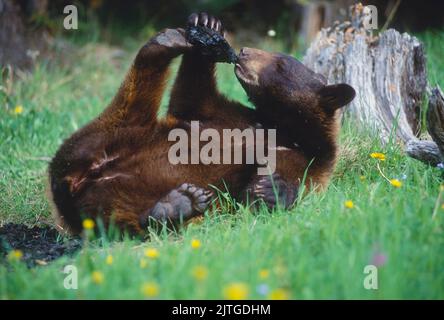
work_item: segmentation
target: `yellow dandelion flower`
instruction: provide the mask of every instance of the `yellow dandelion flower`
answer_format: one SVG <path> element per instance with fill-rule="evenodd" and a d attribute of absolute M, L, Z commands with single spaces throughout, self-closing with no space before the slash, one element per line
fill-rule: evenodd
<path fill-rule="evenodd" d="M 351 209 L 355 206 L 354 205 L 353 201 L 349 200 L 348 200 L 344 202 L 344 206 L 349 209 Z"/>
<path fill-rule="evenodd" d="M 18 261 L 22 259 L 23 257 L 23 252 L 20 250 L 16 249 L 11 251 L 10 252 L 8 255 L 8 260 L 11 261 Z"/>
<path fill-rule="evenodd" d="M 386 159 L 385 155 L 383 153 L 379 153 L 375 152 L 376 153 L 371 153 L 370 156 L 372 158 L 377 159 L 381 161 L 385 161 Z"/>
<path fill-rule="evenodd" d="M 14 112 L 13 110 L 14 114 L 16 114 L 17 115 L 23 113 L 24 108 L 23 107 L 22 105 L 17 105 L 16 107 L 15 105 Z"/>
<path fill-rule="evenodd" d="M 402 182 L 397 179 L 391 179 L 390 182 L 391 185 L 397 188 L 400 188 L 402 186 Z"/>
<path fill-rule="evenodd" d="M 444 185 L 440 185 L 440 191 L 443 192 L 444 192 Z"/>
<path fill-rule="evenodd" d="M 444 211 L 444 204 L 442 204 L 441 206 L 441 210 L 442 208 Z"/>
<path fill-rule="evenodd" d="M 142 258 L 139 263 L 139 265 L 141 269 L 145 269 L 146 268 L 148 264 L 146 260 Z"/>
<path fill-rule="evenodd" d="M 113 257 L 112 255 L 108 255 L 106 258 L 106 264 L 111 265 L 113 262 Z"/>
<path fill-rule="evenodd" d="M 249 290 L 248 286 L 244 283 L 232 283 L 230 284 L 224 288 L 223 293 L 225 299 L 232 300 L 243 300 L 247 298 L 248 296 Z"/>
<path fill-rule="evenodd" d="M 289 299 L 289 295 L 287 291 L 283 289 L 274 289 L 276 290 L 272 290 L 268 296 L 268 299 L 273 300 L 287 300 Z"/>
<path fill-rule="evenodd" d="M 104 279 L 104 276 L 102 272 L 98 271 L 94 271 L 91 276 L 92 280 L 95 284 L 99 284 L 103 283 Z"/>
<path fill-rule="evenodd" d="M 208 270 L 206 267 L 202 266 L 195 266 L 192 271 L 192 275 L 196 280 L 201 281 L 206 279 L 208 275 Z"/>
<path fill-rule="evenodd" d="M 191 246 L 193 249 L 197 249 L 200 248 L 201 244 L 201 242 L 197 239 L 193 239 L 191 242 Z"/>
<path fill-rule="evenodd" d="M 90 230 L 94 228 L 95 226 L 95 222 L 91 219 L 86 219 L 84 220 L 83 221 L 83 228 L 87 230 Z"/>
<path fill-rule="evenodd" d="M 159 292 L 159 288 L 157 284 L 153 282 L 147 282 L 142 285 L 141 290 L 142 294 L 146 297 L 150 297 L 149 298 L 157 296 Z"/>
<path fill-rule="evenodd" d="M 157 249 L 155 248 L 149 248 L 147 249 L 146 249 L 144 253 L 146 257 L 150 258 L 151 259 L 157 259 L 159 255 L 159 253 Z"/>
<path fill-rule="evenodd" d="M 367 178 L 363 175 L 362 175 L 359 177 L 361 181 L 367 180 L 365 179 Z"/>
<path fill-rule="evenodd" d="M 270 271 L 267 269 L 262 269 L 259 271 L 259 275 L 260 279 L 265 279 L 269 277 Z"/>

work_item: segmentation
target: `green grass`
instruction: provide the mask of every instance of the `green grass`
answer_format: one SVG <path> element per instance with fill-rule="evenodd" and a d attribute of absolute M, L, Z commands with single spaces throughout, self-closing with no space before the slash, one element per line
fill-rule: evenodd
<path fill-rule="evenodd" d="M 429 85 L 431 86 L 440 85 L 442 89 L 444 86 L 444 78 L 443 73 L 444 67 L 444 63 L 441 52 L 443 52 L 444 48 L 444 32 L 435 30 L 431 31 L 425 32 L 419 35 L 419 39 L 425 44 L 425 49 L 427 61 L 427 65 L 429 74 Z"/>
<path fill-rule="evenodd" d="M 104 238 L 87 242 L 83 250 L 72 258 L 65 257 L 47 265 L 28 269 L 22 261 L 0 266 L 0 299 L 65 298 L 145 298 L 140 287 L 145 283 L 155 283 L 158 289 L 157 298 L 223 298 L 224 288 L 232 283 L 244 283 L 249 291 L 247 297 L 260 299 L 270 297 L 256 288 L 272 290 L 281 289 L 292 299 L 337 299 L 444 298 L 444 239 L 443 235 L 444 215 L 439 194 L 441 172 L 405 156 L 398 145 L 381 146 L 375 134 L 354 127 L 350 121 L 346 121 L 341 132 L 341 155 L 333 178 L 327 191 L 321 194 L 309 194 L 291 211 L 278 210 L 272 214 L 262 210 L 253 214 L 240 206 L 234 216 L 226 210 L 207 214 L 201 223 L 192 224 L 177 234 L 156 236 L 146 243 L 134 240 L 108 241 Z M 33 74 L 2 82 L 0 128 L 0 221 L 32 224 L 52 221 L 45 193 L 47 158 L 53 155 L 63 140 L 102 110 L 115 93 L 134 54 L 135 48 L 121 60 L 116 60 L 109 50 L 96 44 L 84 47 L 69 67 L 39 65 Z M 231 66 L 223 65 L 218 70 L 221 90 L 236 99 L 247 102 L 246 96 L 232 73 Z M 364 269 L 377 254 L 386 256 L 386 261 L 378 270 L 379 290 L 364 289 Z M 424 36 L 429 57 L 441 56 L 444 36 L 443 32 Z M 78 290 L 66 290 L 63 285 L 64 278 L 63 267 L 69 263 L 78 267 Z M 370 152 L 384 152 L 388 160 L 379 164 L 387 177 L 401 179 L 402 188 L 392 187 L 379 173 L 376 160 L 369 157 Z M 432 81 L 443 83 L 444 66 L 438 60 L 429 58 Z M 192 274 L 196 266 L 203 266 L 208 272 L 206 279 L 199 281 Z M 157 259 L 144 258 L 145 249 L 157 248 L 159 255 Z M 103 283 L 97 284 L 91 280 L 94 270 L 103 273 Z M 198 239 L 202 246 L 196 250 L 191 247 L 191 239 Z M 23 105 L 24 112 L 16 115 L 13 111 L 16 105 Z M 344 205 L 345 200 L 352 200 L 355 206 L 348 210 Z M 263 280 L 258 273 L 264 269 L 270 272 Z M 113 255 L 113 263 L 108 265 L 105 258 Z M 140 266 L 141 258 L 147 261 L 145 269 Z"/>

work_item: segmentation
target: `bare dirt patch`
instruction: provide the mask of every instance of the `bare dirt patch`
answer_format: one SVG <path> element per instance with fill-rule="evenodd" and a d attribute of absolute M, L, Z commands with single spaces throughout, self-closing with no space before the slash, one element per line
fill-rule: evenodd
<path fill-rule="evenodd" d="M 23 251 L 23 261 L 30 267 L 37 265 L 43 265 L 64 255 L 71 255 L 81 248 L 82 243 L 80 238 L 69 238 L 61 236 L 55 229 L 49 226 L 39 227 L 37 226 L 31 227 L 21 224 L 8 223 L 0 227 L 0 263 L 7 261 L 6 257 L 9 251 L 16 249 Z"/>

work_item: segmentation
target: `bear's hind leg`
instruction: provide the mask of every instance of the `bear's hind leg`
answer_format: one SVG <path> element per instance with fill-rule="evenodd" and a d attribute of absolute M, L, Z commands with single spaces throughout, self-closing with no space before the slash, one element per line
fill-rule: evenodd
<path fill-rule="evenodd" d="M 192 184 L 184 183 L 179 187 L 171 191 L 154 205 L 152 209 L 141 215 L 139 220 L 141 228 L 145 228 L 150 225 L 150 222 L 157 226 L 158 223 L 165 224 L 169 227 L 174 229 L 188 220 L 203 213 L 207 209 L 211 202 L 213 195 L 212 191 L 197 187 Z"/>

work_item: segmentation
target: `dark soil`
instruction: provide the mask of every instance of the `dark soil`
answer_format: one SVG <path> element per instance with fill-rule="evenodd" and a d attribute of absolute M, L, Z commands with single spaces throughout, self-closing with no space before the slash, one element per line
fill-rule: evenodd
<path fill-rule="evenodd" d="M 40 227 L 35 226 L 30 228 L 25 225 L 9 223 L 0 227 L 0 263 L 5 262 L 8 252 L 14 249 L 20 249 L 23 253 L 23 260 L 30 268 L 38 264 L 42 265 L 63 255 L 71 255 L 80 249 L 82 243 L 80 238 L 69 238 L 61 236 L 54 228 L 48 226 Z"/>

